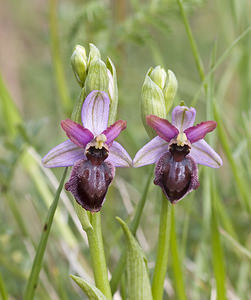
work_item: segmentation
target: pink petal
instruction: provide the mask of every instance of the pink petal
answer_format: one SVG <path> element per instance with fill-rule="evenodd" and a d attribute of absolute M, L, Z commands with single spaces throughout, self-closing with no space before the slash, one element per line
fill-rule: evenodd
<path fill-rule="evenodd" d="M 223 163 L 221 157 L 215 152 L 211 146 L 209 146 L 207 142 L 203 139 L 193 144 L 189 155 L 194 159 L 197 164 L 200 164 L 208 166 L 213 168 L 217 168 L 221 167 Z"/>
<path fill-rule="evenodd" d="M 195 120 L 196 112 L 196 111 L 193 107 L 189 108 L 185 106 L 176 106 L 173 111 L 172 114 L 172 124 L 176 127 L 181 131 L 183 131 L 187 128 L 193 126 Z"/>
<path fill-rule="evenodd" d="M 146 117 L 146 121 L 148 125 L 152 127 L 161 138 L 168 142 L 173 138 L 178 135 L 179 132 L 177 128 L 171 124 L 168 120 L 161 118 L 158 117 L 154 115 L 149 115 Z"/>
<path fill-rule="evenodd" d="M 140 167 L 142 166 L 156 163 L 159 159 L 164 153 L 168 152 L 168 143 L 164 140 L 158 136 L 154 138 L 139 150 L 136 154 L 134 159 L 133 160 L 133 167 Z"/>
<path fill-rule="evenodd" d="M 66 141 L 58 145 L 48 152 L 49 153 L 43 157 L 42 161 L 43 165 L 48 168 L 62 167 L 73 166 L 76 161 L 80 159 L 84 159 L 85 157 L 85 150 L 82 148 L 80 148 L 73 143 L 69 140 L 66 140 Z"/>
<path fill-rule="evenodd" d="M 106 129 L 103 133 L 106 137 L 107 139 L 106 144 L 110 144 L 119 136 L 120 132 L 126 128 L 126 121 L 120 120 L 117 121 Z"/>
<path fill-rule="evenodd" d="M 95 136 L 100 134 L 101 133 L 107 128 L 109 113 L 109 107 L 110 101 L 108 96 L 107 93 L 100 91 L 94 90 L 89 94 L 85 100 L 83 105 L 81 114 L 82 122 L 85 128 L 88 128 Z"/>
<path fill-rule="evenodd" d="M 207 122 L 202 122 L 199 124 L 195 126 L 187 128 L 184 132 L 191 143 L 194 143 L 204 138 L 206 134 L 212 131 L 216 128 L 217 124 L 215 121 L 205 121 Z"/>
<path fill-rule="evenodd" d="M 69 138 L 73 143 L 82 148 L 86 148 L 85 147 L 94 137 L 92 133 L 90 131 L 79 124 L 69 119 L 61 121 L 61 126 L 66 133 Z"/>
<path fill-rule="evenodd" d="M 128 153 L 126 151 L 118 142 L 114 141 L 112 145 L 109 149 L 109 155 L 105 162 L 110 162 L 113 166 L 118 167 L 128 167 L 132 166 L 132 160 Z"/>

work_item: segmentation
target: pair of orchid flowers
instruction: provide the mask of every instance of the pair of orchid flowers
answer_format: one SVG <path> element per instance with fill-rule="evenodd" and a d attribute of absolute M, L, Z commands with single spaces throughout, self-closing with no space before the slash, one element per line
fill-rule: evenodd
<path fill-rule="evenodd" d="M 189 193 L 199 186 L 197 163 L 214 168 L 219 168 L 223 164 L 220 157 L 204 140 L 205 135 L 215 129 L 217 124 L 213 121 L 205 121 L 193 127 L 197 110 L 183 106 L 176 106 L 172 113 L 172 125 L 168 120 L 152 115 L 147 116 L 146 121 L 156 132 L 157 136 L 140 149 L 133 160 L 122 146 L 115 140 L 126 127 L 126 121 L 120 120 L 108 127 L 108 122 L 110 101 L 108 95 L 104 92 L 95 90 L 90 93 L 85 100 L 82 107 L 81 116 L 83 126 L 69 119 L 61 121 L 61 125 L 69 139 L 55 147 L 42 159 L 43 166 L 50 168 L 73 166 L 69 181 L 65 184 L 65 188 L 72 193 L 76 200 L 83 208 L 92 212 L 98 212 L 103 205 L 108 188 L 114 177 L 116 167 L 138 167 L 156 163 L 154 183 L 160 186 L 168 200 L 173 204 L 185 197 Z"/>

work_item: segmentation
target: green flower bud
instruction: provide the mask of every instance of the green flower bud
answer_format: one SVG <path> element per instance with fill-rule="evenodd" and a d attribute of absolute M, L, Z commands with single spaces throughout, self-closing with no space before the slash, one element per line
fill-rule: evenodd
<path fill-rule="evenodd" d="M 71 64 L 76 78 L 81 87 L 83 87 L 85 81 L 87 68 L 87 58 L 85 48 L 79 45 L 76 45 L 72 55 L 71 58 Z"/>
<path fill-rule="evenodd" d="M 86 97 L 91 91 L 96 90 L 104 91 L 108 94 L 110 101 L 110 110 L 108 124 L 110 125 L 116 121 L 117 110 L 118 100 L 118 92 L 116 71 L 115 67 L 113 63 L 109 57 L 107 59 L 106 64 L 101 60 L 101 56 L 99 51 L 97 47 L 93 44 L 89 44 L 90 50 L 89 55 L 87 60 L 85 51 L 84 47 L 77 45 L 72 56 L 72 63 L 74 72 L 76 77 L 82 88 L 82 91 L 79 99 L 75 105 L 74 114 L 75 116 L 79 112 L 79 108 L 83 101 L 84 97 Z M 82 67 L 84 62 L 84 68 Z M 83 70 L 85 71 L 82 75 Z"/>
<path fill-rule="evenodd" d="M 143 85 L 141 95 L 141 114 L 143 123 L 146 130 L 148 134 L 151 138 L 155 136 L 156 136 L 156 134 L 154 130 L 146 124 L 146 116 L 152 114 L 162 118 L 166 118 L 166 110 L 164 96 L 162 91 L 158 84 L 155 83 L 150 77 L 153 70 L 154 69 L 150 68 L 147 73 Z"/>
<path fill-rule="evenodd" d="M 178 86 L 178 83 L 175 74 L 170 70 L 168 70 L 168 79 L 166 85 L 164 89 L 164 95 L 166 108 L 166 112 L 168 113 L 172 107 L 177 90 Z"/>
<path fill-rule="evenodd" d="M 107 68 L 104 62 L 100 59 L 96 59 L 96 60 L 92 62 L 88 69 L 88 72 L 85 83 L 85 87 L 86 95 L 88 95 L 91 91 L 96 90 L 104 91 L 108 93 L 109 79 L 108 73 L 107 72 Z"/>
<path fill-rule="evenodd" d="M 107 72 L 109 80 L 108 89 L 110 101 L 110 110 L 108 123 L 109 125 L 113 124 L 116 120 L 117 113 L 118 99 L 118 90 L 117 81 L 116 70 L 114 65 L 110 58 L 108 56 L 106 66 L 107 64 Z"/>
<path fill-rule="evenodd" d="M 155 67 L 152 71 L 151 71 L 149 75 L 152 80 L 162 89 L 164 88 L 166 81 L 167 75 L 165 69 L 160 66 Z"/>
<path fill-rule="evenodd" d="M 89 52 L 88 63 L 88 67 L 89 69 L 91 65 L 95 60 L 100 59 L 101 59 L 100 51 L 99 50 L 94 44 L 90 43 L 89 46 L 90 50 Z"/>

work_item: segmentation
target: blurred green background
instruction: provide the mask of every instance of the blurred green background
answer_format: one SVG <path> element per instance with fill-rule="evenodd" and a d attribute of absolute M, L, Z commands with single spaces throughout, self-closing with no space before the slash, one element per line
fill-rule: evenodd
<path fill-rule="evenodd" d="M 108 56 L 113 60 L 117 70 L 119 93 L 118 118 L 128 120 L 127 130 L 120 135 L 119 140 L 133 158 L 138 149 L 149 140 L 141 121 L 140 110 L 140 94 L 145 74 L 150 66 L 160 65 L 175 72 L 179 85 L 176 105 L 183 99 L 189 107 L 197 94 L 197 123 L 210 117 L 218 120 L 218 129 L 212 135 L 216 150 L 222 155 L 224 164 L 221 169 L 211 170 L 199 166 L 201 187 L 176 205 L 176 223 L 177 239 L 187 299 L 216 299 L 216 289 L 219 299 L 251 299 L 250 269 L 251 249 L 250 217 L 251 207 L 250 185 L 251 175 L 251 38 L 250 30 L 237 44 L 232 43 L 250 26 L 251 4 L 249 0 L 185 0 L 184 5 L 207 74 L 215 61 L 220 63 L 208 78 L 209 92 L 205 95 L 177 2 L 173 0 L 131 1 L 122 0 L 90 1 L 71 0 L 27 1 L 8 0 L 0 2 L 0 69 L 2 77 L 0 84 L 0 196 L 0 273 L 11 299 L 21 299 L 43 223 L 62 169 L 45 170 L 39 166 L 40 156 L 44 156 L 51 148 L 66 139 L 59 122 L 66 117 L 63 103 L 66 98 L 74 105 L 80 91 L 71 69 L 70 58 L 75 45 L 80 44 L 88 49 L 88 43 L 94 43 L 100 50 L 103 60 Z M 83 293 L 68 276 L 72 273 L 89 279 L 92 275 L 86 237 L 79 225 L 69 195 L 63 194 L 49 240 L 44 265 L 35 299 L 85 299 Z M 105 247 L 109 269 L 113 270 L 120 255 L 123 241 L 121 232 L 115 216 L 128 220 L 133 216 L 134 207 L 139 200 L 150 171 L 149 166 L 136 169 L 117 169 L 116 179 L 109 191 L 106 202 L 102 210 L 102 224 Z M 155 260 L 161 197 L 159 189 L 152 183 L 137 236 L 148 259 L 149 270 L 152 275 Z M 179 293 L 170 254 L 164 299 L 184 299 Z M 213 176 L 214 185 L 208 186 L 208 176 Z M 227 49 L 225 60 L 217 61 Z M 19 126 L 15 128 L 12 121 L 17 119 Z"/>

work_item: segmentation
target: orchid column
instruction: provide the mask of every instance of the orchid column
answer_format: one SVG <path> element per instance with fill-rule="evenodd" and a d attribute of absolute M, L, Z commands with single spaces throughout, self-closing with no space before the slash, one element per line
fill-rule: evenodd
<path fill-rule="evenodd" d="M 61 122 L 61 126 L 69 139 L 54 148 L 41 160 L 46 168 L 73 166 L 69 181 L 65 185 L 66 190 L 71 192 L 76 201 L 75 206 L 78 216 L 83 228 L 87 233 L 91 255 L 96 286 L 103 294 L 108 299 L 112 299 L 111 291 L 108 279 L 108 275 L 104 251 L 101 228 L 101 220 L 99 212 L 104 202 L 107 191 L 115 175 L 115 167 L 127 167 L 131 166 L 131 158 L 123 147 L 115 141 L 121 131 L 126 128 L 126 121 L 120 120 L 115 122 L 118 102 L 117 91 L 116 71 L 110 59 L 108 57 L 107 65 L 101 60 L 99 51 L 94 45 L 90 44 L 90 52 L 87 60 L 85 49 L 81 46 L 76 46 L 72 58 L 72 65 L 76 78 L 82 89 L 78 102 L 77 102 L 72 116 L 73 120 L 68 119 Z M 81 118 L 82 125 L 78 124 Z"/>

